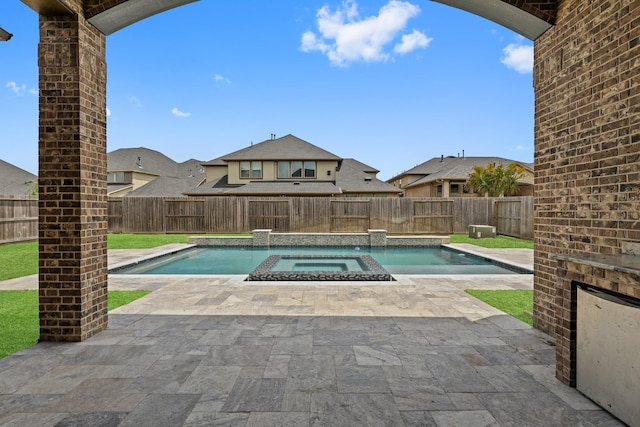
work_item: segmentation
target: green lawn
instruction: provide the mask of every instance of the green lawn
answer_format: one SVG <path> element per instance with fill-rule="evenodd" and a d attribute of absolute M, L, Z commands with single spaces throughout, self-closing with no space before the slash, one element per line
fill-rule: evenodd
<path fill-rule="evenodd" d="M 471 295 L 502 311 L 531 325 L 532 325 L 532 318 L 529 313 L 533 313 L 533 290 L 477 290 L 469 289 L 465 291 Z"/>
<path fill-rule="evenodd" d="M 188 238 L 193 235 L 177 234 L 109 234 L 107 240 L 107 249 L 140 249 L 151 248 L 172 243 L 188 243 Z"/>
<path fill-rule="evenodd" d="M 27 242 L 25 243 L 17 243 L 0 245 L 0 264 L 2 267 L 0 270 L 0 281 L 38 273 L 38 242 Z"/>
<path fill-rule="evenodd" d="M 36 344 L 39 336 L 38 292 L 34 290 L 26 290 L 24 291 L 0 291 L 0 358 Z M 148 291 L 108 291 L 108 310 L 110 311 L 127 304 L 149 293 Z"/>
<path fill-rule="evenodd" d="M 477 239 L 469 238 L 468 235 L 462 234 L 455 234 L 450 236 L 450 243 L 466 243 L 489 248 L 519 248 L 534 249 L 534 242 L 530 240 L 526 240 L 505 236 L 497 236 L 494 238 L 485 238 Z"/>

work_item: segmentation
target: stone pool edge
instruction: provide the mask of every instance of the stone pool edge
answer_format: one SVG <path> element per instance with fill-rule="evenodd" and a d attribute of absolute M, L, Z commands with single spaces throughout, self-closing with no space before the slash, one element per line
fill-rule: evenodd
<path fill-rule="evenodd" d="M 349 247 L 438 247 L 450 243 L 450 237 L 429 235 L 419 236 L 387 236 L 387 230 L 369 229 L 367 233 L 282 233 L 274 232 L 270 229 L 256 229 L 251 232 L 251 236 L 191 236 L 187 242 L 196 246 L 225 247 L 232 247 L 236 246 L 265 248 L 270 247 L 293 247 L 297 246 L 316 247 L 338 247 L 342 246 Z"/>
<path fill-rule="evenodd" d="M 367 270 L 363 271 L 313 271 L 305 272 L 283 271 L 271 271 L 276 263 L 282 259 L 308 259 L 311 257 L 304 255 L 270 255 L 261 264 L 249 273 L 245 281 L 395 281 L 392 275 L 372 257 L 368 255 L 342 255 L 338 256 L 326 255 L 315 255 L 310 258 L 327 260 L 334 259 L 358 259 L 366 266 Z"/>

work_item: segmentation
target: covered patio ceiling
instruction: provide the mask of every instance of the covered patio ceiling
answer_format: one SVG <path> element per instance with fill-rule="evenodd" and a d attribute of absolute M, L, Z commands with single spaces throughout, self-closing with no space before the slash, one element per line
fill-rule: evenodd
<path fill-rule="evenodd" d="M 480 16 L 497 23 L 531 40 L 535 40 L 553 25 L 521 9 L 502 0 L 431 0 L 433 1 L 448 5 L 471 13 Z"/>
<path fill-rule="evenodd" d="M 125 27 L 154 15 L 198 0 L 128 0 L 105 10 L 89 18 L 88 21 L 106 35 L 111 34 Z M 47 15 L 66 14 L 72 11 L 63 0 L 20 0 L 24 3 L 40 14 Z"/>

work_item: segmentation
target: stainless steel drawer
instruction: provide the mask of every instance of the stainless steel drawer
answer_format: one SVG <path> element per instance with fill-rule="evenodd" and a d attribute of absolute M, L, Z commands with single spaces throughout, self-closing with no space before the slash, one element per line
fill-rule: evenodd
<path fill-rule="evenodd" d="M 640 305 L 633 299 L 624 299 L 586 287 L 579 287 L 577 293 L 576 388 L 612 414 L 631 426 L 640 426 Z"/>

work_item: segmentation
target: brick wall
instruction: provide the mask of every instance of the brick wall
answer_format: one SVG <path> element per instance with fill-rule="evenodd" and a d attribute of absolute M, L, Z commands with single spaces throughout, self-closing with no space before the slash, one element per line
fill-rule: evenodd
<path fill-rule="evenodd" d="M 556 303 L 556 262 L 549 255 L 585 252 L 619 255 L 623 241 L 640 241 L 640 81 L 638 71 L 640 67 L 640 2 L 628 0 L 565 0 L 558 3 L 556 24 L 536 41 L 534 79 L 536 103 L 535 132 L 535 269 L 534 326 L 553 334 L 557 314 L 562 310 Z"/>
<path fill-rule="evenodd" d="M 107 223 L 106 176 L 106 84 L 105 37 L 79 16 L 40 17 L 39 66 L 40 70 L 39 185 L 39 255 L 40 339 L 44 341 L 82 341 L 107 326 L 107 258 L 106 245 Z"/>

